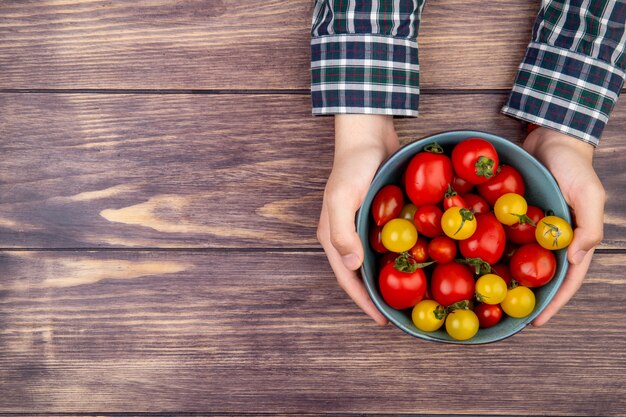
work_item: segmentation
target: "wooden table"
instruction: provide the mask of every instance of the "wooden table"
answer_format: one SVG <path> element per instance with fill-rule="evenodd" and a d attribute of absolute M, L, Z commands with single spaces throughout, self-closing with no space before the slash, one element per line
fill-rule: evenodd
<path fill-rule="evenodd" d="M 605 235 L 584 285 L 572 301 L 544 328 L 530 328 L 505 341 L 486 346 L 464 347 L 427 343 L 407 336 L 392 326 L 378 327 L 339 289 L 314 234 L 323 190 L 333 160 L 332 119 L 310 116 L 308 44 L 312 2 L 303 0 L 76 1 L 4 1 L 0 2 L 0 413 L 8 416 L 45 415 L 369 415 L 577 415 L 613 416 L 626 414 L 626 321 L 624 155 L 626 151 L 626 105 L 618 103 L 594 162 L 608 192 Z M 420 118 L 397 120 L 402 143 L 446 129 L 481 129 L 521 141 L 525 127 L 499 113 L 525 48 L 538 4 L 535 0 L 431 0 L 425 10 L 420 39 L 423 95 Z"/>

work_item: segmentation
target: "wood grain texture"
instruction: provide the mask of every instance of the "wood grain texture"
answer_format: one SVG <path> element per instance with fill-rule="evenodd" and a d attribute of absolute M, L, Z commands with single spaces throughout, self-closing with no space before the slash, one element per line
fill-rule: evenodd
<path fill-rule="evenodd" d="M 1 94 L 0 99 L 0 125 L 6 140 L 0 141 L 0 248 L 138 247 L 317 247 L 315 232 L 324 185 L 333 161 L 332 119 L 310 117 L 309 96 L 290 95 L 151 95 Z M 479 94 L 471 95 L 425 95 L 421 118 L 397 120 L 398 131 L 404 143 L 439 131 L 465 128 L 489 131 L 519 141 L 523 136 L 523 125 L 498 113 L 506 95 Z M 625 247 L 624 174 L 622 169 L 626 140 L 621 133 L 626 126 L 626 110 L 619 104 L 596 157 L 596 167 L 609 193 L 604 248 Z"/>
<path fill-rule="evenodd" d="M 137 1 L 73 0 L 61 2 L 12 0 L 0 2 L 0 88 L 27 88 L 187 89 L 309 89 L 309 47 L 312 0 L 239 1 L 231 0 L 197 0 L 189 1 L 145 0 Z M 532 23 L 539 5 L 537 0 L 494 0 L 487 4 L 480 0 L 430 0 L 425 8 L 419 38 L 423 88 L 509 88 L 530 37 Z"/>
<path fill-rule="evenodd" d="M 382 329 L 366 318 L 338 287 L 322 253 L 254 253 L 234 251 L 160 252 L 63 252 L 1 252 L 0 257 L 3 278 L 0 282 L 0 388 L 0 412 L 161 412 L 372 413 L 551 415 L 620 416 L 626 408 L 626 336 L 622 322 L 626 314 L 626 282 L 614 272 L 626 262 L 625 254 L 598 254 L 585 283 L 572 301 L 544 328 L 530 328 L 502 342 L 476 347 L 451 346 L 419 341 L 390 326 Z"/>
<path fill-rule="evenodd" d="M 290 413 L 282 413 L 253 412 L 249 413 L 235 412 L 143 412 L 132 412 L 113 413 L 110 412 L 106 413 L 97 413 L 97 417 L 235 417 L 316 417 L 320 416 L 327 417 L 353 417 L 357 416 L 378 417 L 441 417 L 441 414 L 407 413 L 386 413 L 382 414 L 374 413 L 354 413 L 350 412 L 342 413 L 331 412 L 317 413 L 306 412 Z M 41 417 L 45 416 L 64 417 L 93 417 L 95 414 L 75 413 L 45 413 L 41 414 L 27 413 L 0 413 L 0 417 Z M 455 414 L 445 413 L 446 417 L 484 417 L 488 415 L 464 414 Z M 511 415 L 490 413 L 487 417 L 508 417 Z M 531 416 L 529 413 L 524 416 Z"/>
<path fill-rule="evenodd" d="M 97 417 L 322 417 L 353 417 L 357 416 L 378 417 L 441 417 L 441 414 L 407 413 L 386 413 L 382 414 L 374 413 L 360 413 L 356 414 L 351 412 L 343 413 L 328 412 L 320 413 L 303 412 L 293 413 L 282 413 L 253 412 L 249 413 L 235 412 L 143 412 L 130 412 L 114 413 L 109 412 L 105 413 L 97 413 Z M 40 414 L 28 413 L 0 413 L 0 417 L 42 417 L 46 416 L 61 417 L 93 417 L 95 414 L 75 413 L 44 413 Z M 446 417 L 484 417 L 487 415 L 465 414 L 453 414 L 445 413 Z M 510 415 L 489 413 L 487 417 L 509 417 Z"/>

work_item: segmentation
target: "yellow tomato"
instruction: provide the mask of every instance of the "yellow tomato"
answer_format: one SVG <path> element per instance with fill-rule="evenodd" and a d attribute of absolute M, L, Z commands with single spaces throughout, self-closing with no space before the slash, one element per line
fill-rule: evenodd
<path fill-rule="evenodd" d="M 540 245 L 546 249 L 553 250 L 561 249 L 566 247 L 571 243 L 573 236 L 573 231 L 571 225 L 565 220 L 557 216 L 546 216 L 538 222 L 535 232 L 535 238 Z"/>
<path fill-rule="evenodd" d="M 504 300 L 502 301 L 501 306 L 504 312 L 508 315 L 515 318 L 522 318 L 528 316 L 534 309 L 536 300 L 533 291 L 527 287 L 522 286 L 518 286 L 509 290 Z"/>
<path fill-rule="evenodd" d="M 526 214 L 528 206 L 526 201 L 523 196 L 515 193 L 508 193 L 499 197 L 494 204 L 494 213 L 497 219 L 503 224 L 510 226 L 520 222 L 520 217 Z"/>
<path fill-rule="evenodd" d="M 398 253 L 404 252 L 409 250 L 416 244 L 418 236 L 417 230 L 413 223 L 405 219 L 396 218 L 389 221 L 383 226 L 381 237 L 383 246 L 390 251 Z"/>
<path fill-rule="evenodd" d="M 444 233 L 450 238 L 458 240 L 463 240 L 472 236 L 476 229 L 477 225 L 473 212 L 465 208 L 461 208 L 455 206 L 447 209 L 443 214 L 441 221 L 441 225 Z"/>
<path fill-rule="evenodd" d="M 431 332 L 439 329 L 443 324 L 445 320 L 445 315 L 444 308 L 436 302 L 432 300 L 424 300 L 415 305 L 412 311 L 412 320 L 416 327 L 422 331 Z"/>
<path fill-rule="evenodd" d="M 494 274 L 487 274 L 480 277 L 476 282 L 475 287 L 478 299 L 483 303 L 493 305 L 501 303 L 505 299 L 507 292 L 507 285 L 503 278 Z"/>
<path fill-rule="evenodd" d="M 452 311 L 447 317 L 445 323 L 447 333 L 453 338 L 459 340 L 466 340 L 474 337 L 478 331 L 479 325 L 479 321 L 475 313 L 470 310 L 457 309 Z"/>

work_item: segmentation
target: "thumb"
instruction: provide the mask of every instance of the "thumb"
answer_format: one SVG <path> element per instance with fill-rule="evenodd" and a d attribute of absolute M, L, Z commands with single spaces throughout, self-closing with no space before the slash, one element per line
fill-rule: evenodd
<path fill-rule="evenodd" d="M 605 192 L 601 185 L 593 190 L 589 190 L 585 193 L 579 193 L 579 197 L 574 201 L 573 210 L 576 223 L 576 227 L 573 239 L 568 249 L 568 258 L 570 262 L 576 265 L 581 263 L 588 252 L 597 246 L 603 240 L 604 212 Z"/>
<path fill-rule="evenodd" d="M 345 266 L 351 270 L 355 270 L 359 268 L 363 261 L 364 255 L 362 244 L 359 236 L 356 231 L 355 220 L 355 215 L 360 203 L 360 202 L 350 198 L 350 192 L 344 194 L 336 191 L 328 197 L 328 203 L 330 237 L 331 243 L 340 255 Z"/>

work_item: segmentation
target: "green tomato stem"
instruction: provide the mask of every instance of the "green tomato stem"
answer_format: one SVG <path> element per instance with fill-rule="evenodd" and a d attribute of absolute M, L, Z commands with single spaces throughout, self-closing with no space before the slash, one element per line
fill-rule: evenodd
<path fill-rule="evenodd" d="M 558 247 L 558 239 L 562 236 L 562 232 L 558 226 L 542 221 L 542 223 L 546 225 L 550 228 L 544 232 L 544 237 L 548 235 L 548 234 L 555 239 L 553 241 L 553 246 Z"/>
<path fill-rule="evenodd" d="M 466 208 L 461 208 L 459 212 L 460 216 L 461 214 L 462 221 L 459 227 L 455 232 L 453 236 L 460 232 L 464 225 L 465 221 L 470 221 L 474 219 L 474 211 L 470 210 Z"/>
<path fill-rule="evenodd" d="M 491 272 L 491 265 L 480 258 L 467 258 L 463 259 L 460 259 L 456 261 L 473 267 L 476 275 L 482 275 L 487 274 Z"/>
<path fill-rule="evenodd" d="M 394 268 L 400 272 L 404 272 L 409 273 L 415 272 L 417 269 L 421 269 L 433 264 L 434 261 L 422 263 L 417 263 L 414 259 L 408 252 L 404 252 L 396 258 L 394 264 Z"/>
<path fill-rule="evenodd" d="M 448 184 L 448 188 L 446 194 L 445 192 L 444 198 L 450 198 L 456 196 L 457 196 L 458 193 L 455 191 L 451 184 Z"/>
<path fill-rule="evenodd" d="M 475 164 L 476 171 L 476 175 L 481 176 L 487 178 L 491 178 L 494 174 L 494 169 L 495 161 L 489 158 L 481 155 Z"/>
<path fill-rule="evenodd" d="M 439 154 L 443 154 L 443 148 L 436 142 L 434 142 L 424 147 L 424 151 L 431 153 Z"/>

